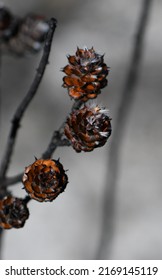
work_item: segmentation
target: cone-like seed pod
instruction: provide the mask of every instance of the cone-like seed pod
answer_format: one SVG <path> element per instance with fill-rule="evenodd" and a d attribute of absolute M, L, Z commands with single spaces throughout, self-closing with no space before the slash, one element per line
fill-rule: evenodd
<path fill-rule="evenodd" d="M 15 228 L 19 228 L 23 227 L 25 223 L 29 216 L 29 211 L 25 202 L 23 199 L 20 199 L 15 197 L 9 196 L 7 196 L 0 200 L 0 227 L 4 228 L 5 229 Z"/>
<path fill-rule="evenodd" d="M 64 67 L 63 70 L 67 76 L 63 77 L 64 84 L 63 82 L 63 87 L 67 88 L 70 96 L 75 99 L 81 99 L 84 103 L 89 99 L 96 98 L 98 94 L 100 94 L 102 88 L 103 88 L 107 85 L 107 81 L 106 77 L 108 74 L 108 68 L 104 61 L 104 56 L 96 53 L 93 47 L 90 49 L 77 49 L 76 54 L 72 56 L 69 55 L 68 58 L 69 64 Z"/>
<path fill-rule="evenodd" d="M 0 11 L 0 40 L 1 38 L 0 47 L 1 52 L 9 52 L 19 56 L 23 56 L 27 54 L 32 53 L 38 52 L 41 48 L 42 44 L 45 40 L 46 35 L 49 29 L 49 26 L 44 17 L 39 15 L 31 14 L 28 15 L 23 18 L 19 18 L 14 16 L 5 8 L 1 8 Z"/>
<path fill-rule="evenodd" d="M 1 35 L 3 30 L 7 30 L 11 23 L 12 17 L 8 9 L 4 8 L 5 7 L 0 7 L 0 35 Z"/>
<path fill-rule="evenodd" d="M 18 30 L 18 26 L 20 22 L 21 21 L 17 18 L 12 16 L 12 15 L 8 9 L 2 6 L 0 8 L 0 44 L 4 43 L 3 42 L 7 43 L 7 42 L 11 37 L 15 36 Z"/>
<path fill-rule="evenodd" d="M 78 152 L 84 151 L 88 152 L 93 150 L 95 148 L 100 147 L 104 145 L 111 134 L 111 126 L 110 119 L 108 115 L 108 111 L 106 109 L 100 108 L 97 106 L 93 106 L 89 107 L 85 106 L 84 107 L 71 113 L 69 117 L 68 117 L 65 125 L 64 132 L 66 136 L 70 141 L 73 148 Z"/>
<path fill-rule="evenodd" d="M 45 20 L 45 18 L 41 16 L 33 14 L 29 14 L 23 19 L 22 20 L 17 37 L 13 40 L 11 41 L 11 45 L 16 52 L 20 54 L 23 54 L 29 52 L 36 52 L 40 50 L 45 39 L 45 37 L 49 29 L 49 26 Z"/>
<path fill-rule="evenodd" d="M 60 160 L 54 160 L 48 159 L 46 160 L 41 159 L 37 160 L 32 164 L 25 168 L 25 171 L 23 177 L 23 182 L 25 189 L 28 193 L 30 197 L 40 202 L 49 201 L 53 201 L 58 195 L 64 191 L 68 182 L 68 178 L 64 170 L 62 164 L 58 161 Z"/>

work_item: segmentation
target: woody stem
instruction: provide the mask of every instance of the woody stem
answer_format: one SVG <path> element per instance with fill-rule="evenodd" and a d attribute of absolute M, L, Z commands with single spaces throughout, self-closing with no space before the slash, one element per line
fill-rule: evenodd
<path fill-rule="evenodd" d="M 5 152 L 1 162 L 0 175 L 1 188 L 3 188 L 3 184 L 4 186 L 4 190 L 6 187 L 3 183 L 3 181 L 7 172 L 10 163 L 14 148 L 19 127 L 20 127 L 20 123 L 25 112 L 34 96 L 36 95 L 38 88 L 41 82 L 47 65 L 51 47 L 53 37 L 56 26 L 56 21 L 53 17 L 49 22 L 49 30 L 46 39 L 42 56 L 34 79 L 27 93 L 15 112 L 15 113 L 12 119 L 11 129 L 10 130 L 7 143 Z"/>

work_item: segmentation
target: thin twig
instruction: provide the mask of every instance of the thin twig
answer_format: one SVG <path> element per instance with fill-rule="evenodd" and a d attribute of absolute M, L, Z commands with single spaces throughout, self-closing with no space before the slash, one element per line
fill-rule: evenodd
<path fill-rule="evenodd" d="M 135 38 L 134 47 L 130 63 L 130 67 L 128 73 L 121 97 L 121 100 L 117 115 L 116 122 L 113 132 L 113 136 L 110 147 L 109 159 L 108 166 L 109 170 L 106 185 L 104 192 L 103 205 L 103 216 L 101 232 L 101 236 L 97 253 L 96 259 L 106 259 L 110 256 L 111 252 L 112 239 L 114 231 L 114 224 L 115 200 L 118 180 L 120 160 L 120 154 L 122 146 L 122 142 L 126 127 L 129 114 L 132 106 L 135 94 L 135 87 L 136 87 L 140 69 L 139 68 L 142 56 L 143 46 L 143 42 L 146 29 L 147 22 L 152 0 L 144 0 L 142 6 L 141 13 L 138 24 L 137 29 L 137 33 Z"/>
<path fill-rule="evenodd" d="M 30 201 L 31 201 L 31 197 L 27 195 L 23 200 L 26 204 Z"/>
<path fill-rule="evenodd" d="M 15 143 L 18 130 L 19 129 L 21 120 L 28 106 L 35 95 L 42 79 L 47 65 L 51 47 L 53 36 L 56 26 L 56 21 L 53 17 L 49 22 L 49 30 L 46 39 L 45 43 L 42 57 L 38 67 L 37 72 L 29 90 L 24 98 L 18 107 L 14 115 L 12 120 L 11 129 L 9 134 L 5 152 L 2 161 L 1 165 L 0 174 L 1 182 L 4 179 L 9 166 Z"/>
<path fill-rule="evenodd" d="M 51 158 L 53 154 L 57 147 L 62 146 L 70 146 L 71 144 L 68 139 L 64 138 L 63 139 L 64 134 L 64 130 L 63 132 L 65 122 L 63 122 L 59 129 L 55 131 L 54 132 L 50 141 L 46 149 L 42 154 L 41 158 L 46 159 Z M 4 178 L 3 183 L 6 187 L 7 186 L 13 185 L 22 181 L 23 172 L 14 176 L 6 178 Z M 73 111 L 79 109 L 83 103 L 83 102 L 79 100 L 80 101 L 75 101 L 73 105 L 72 106 L 71 111 Z"/>
<path fill-rule="evenodd" d="M 58 130 L 57 132 L 56 130 L 52 136 L 51 140 L 46 150 L 42 155 L 42 158 L 45 159 L 51 158 L 52 155 L 58 146 L 69 146 L 71 145 L 69 141 L 66 139 L 61 139 L 63 135 L 63 133 Z"/>
<path fill-rule="evenodd" d="M 60 130 L 54 132 L 47 148 L 43 153 L 41 157 L 41 158 L 46 159 L 51 158 L 53 154 L 57 147 L 62 146 L 69 146 L 71 145 L 68 139 L 61 139 L 63 135 L 64 134 L 60 132 Z M 17 174 L 17 175 L 5 178 L 4 177 L 3 183 L 6 187 L 7 186 L 13 185 L 22 181 L 22 179 L 23 173 L 19 173 L 21 174 Z"/>
<path fill-rule="evenodd" d="M 84 104 L 82 100 L 76 100 L 73 105 L 72 107 L 72 111 L 78 110 L 82 105 L 83 104 Z"/>
<path fill-rule="evenodd" d="M 12 185 L 13 185 L 22 181 L 23 173 L 19 173 L 19 174 L 6 178 L 4 178 L 3 183 L 6 187 Z"/>
<path fill-rule="evenodd" d="M 44 159 L 51 158 L 51 157 L 55 150 L 58 146 L 69 146 L 71 145 L 68 139 L 62 139 L 62 138 L 64 134 L 63 128 L 64 129 L 65 122 L 63 122 L 59 129 L 60 130 L 54 131 L 54 132 L 51 139 L 49 144 L 45 152 L 42 154 L 42 158 Z M 81 100 L 76 100 L 78 101 L 75 101 L 71 109 L 71 111 L 73 111 L 79 109 L 83 103 Z"/>

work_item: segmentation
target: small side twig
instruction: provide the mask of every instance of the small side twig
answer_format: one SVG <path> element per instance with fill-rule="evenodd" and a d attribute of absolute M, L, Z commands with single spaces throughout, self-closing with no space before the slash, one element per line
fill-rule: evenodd
<path fill-rule="evenodd" d="M 53 36 L 56 26 L 56 21 L 53 17 L 49 22 L 49 30 L 46 39 L 45 43 L 42 57 L 38 67 L 37 72 L 29 90 L 24 98 L 18 107 L 13 117 L 12 122 L 11 129 L 9 134 L 5 152 L 1 163 L 0 176 L 1 181 L 3 182 L 3 178 L 4 179 L 9 166 L 15 143 L 18 130 L 19 129 L 21 120 L 28 106 L 35 95 L 42 79 L 47 65 L 51 47 Z"/>
<path fill-rule="evenodd" d="M 54 132 L 52 136 L 51 140 L 46 150 L 42 155 L 42 158 L 45 159 L 51 158 L 52 155 L 58 146 L 69 146 L 71 145 L 69 141 L 67 140 L 69 139 L 62 139 L 63 133 L 62 131 L 61 133 L 61 129 L 59 130 Z"/>
<path fill-rule="evenodd" d="M 62 138 L 64 134 L 63 132 L 64 122 L 60 127 L 60 129 L 54 132 L 50 141 L 49 144 L 46 149 L 42 154 L 41 158 L 46 159 L 47 159 L 51 158 L 52 154 L 53 154 L 57 147 L 62 146 L 69 146 L 71 145 L 67 138 Z M 6 178 L 4 178 L 3 183 L 6 187 L 7 186 L 13 185 L 22 181 L 23 172 L 14 176 Z"/>
<path fill-rule="evenodd" d="M 23 200 L 26 204 L 31 200 L 31 197 L 27 195 Z"/>
<path fill-rule="evenodd" d="M 112 239 L 114 231 L 114 223 L 115 201 L 116 193 L 118 177 L 119 172 L 120 156 L 122 142 L 128 118 L 135 94 L 135 89 L 139 73 L 139 69 L 140 63 L 142 56 L 143 46 L 143 42 L 147 24 L 149 12 L 151 7 L 152 0 L 144 0 L 142 6 L 141 14 L 139 20 L 137 28 L 137 33 L 135 38 L 134 47 L 131 60 L 130 62 L 130 66 L 124 87 L 121 96 L 121 100 L 117 115 L 116 122 L 113 132 L 113 136 L 110 148 L 108 167 L 109 169 L 107 180 L 104 192 L 103 207 L 103 212 L 101 234 L 99 245 L 97 253 L 95 257 L 97 259 L 106 259 L 110 256 Z"/>
<path fill-rule="evenodd" d="M 73 105 L 72 107 L 72 111 L 74 111 L 78 109 L 82 106 L 83 102 L 82 100 L 76 100 Z"/>
<path fill-rule="evenodd" d="M 47 148 L 43 154 L 42 154 L 41 158 L 46 159 L 51 158 L 52 154 L 53 154 L 57 147 L 62 146 L 69 146 L 71 145 L 69 141 L 66 138 L 62 139 L 63 133 L 62 131 L 61 133 L 62 127 L 62 125 L 60 129 L 60 130 L 54 132 Z M 3 183 L 6 187 L 7 186 L 13 185 L 22 181 L 23 172 L 14 176 L 6 178 L 4 178 Z"/>
<path fill-rule="evenodd" d="M 69 141 L 66 139 L 61 139 L 62 135 L 59 131 L 55 131 L 53 134 L 49 144 L 47 148 L 43 154 L 42 154 L 41 158 L 46 159 L 48 159 L 52 157 L 52 155 L 56 149 L 57 147 L 62 146 L 69 146 L 71 145 Z M 3 183 L 5 186 L 9 186 L 13 185 L 22 181 L 23 173 L 21 173 L 14 176 L 4 178 Z"/>
<path fill-rule="evenodd" d="M 63 129 L 64 129 L 65 122 L 63 122 L 59 129 L 55 131 L 54 132 L 48 145 L 46 149 L 42 154 L 41 158 L 46 159 L 48 159 L 52 157 L 52 155 L 58 146 L 69 146 L 71 145 L 68 139 L 64 138 L 63 139 L 64 133 Z M 13 185 L 22 181 L 23 172 L 14 176 L 6 178 L 4 178 L 3 182 L 5 186 L 8 186 Z M 83 103 L 83 102 L 79 100 L 80 101 L 75 101 L 73 105 L 72 106 L 71 111 L 73 111 L 79 109 Z"/>
<path fill-rule="evenodd" d="M 60 130 L 54 131 L 54 132 L 51 139 L 49 144 L 46 150 L 42 155 L 43 160 L 44 159 L 51 158 L 51 157 L 55 150 L 58 146 L 69 146 L 71 145 L 67 138 L 62 139 L 64 138 L 62 138 L 64 134 L 63 128 L 64 129 L 65 122 L 63 122 L 59 129 Z M 83 103 L 81 100 L 76 100 L 72 106 L 71 111 L 73 111 L 79 109 Z"/>

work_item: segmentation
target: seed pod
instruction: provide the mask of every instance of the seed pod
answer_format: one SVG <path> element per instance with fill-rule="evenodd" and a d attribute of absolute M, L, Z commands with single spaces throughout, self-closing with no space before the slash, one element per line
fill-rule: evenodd
<path fill-rule="evenodd" d="M 108 115 L 108 111 L 106 109 L 100 108 L 97 106 L 93 106 L 89 107 L 85 106 L 84 107 L 78 110 L 72 112 L 69 117 L 68 117 L 65 125 L 64 132 L 66 136 L 70 141 L 73 148 L 78 152 L 84 151 L 87 152 L 91 151 L 95 148 L 100 147 L 104 145 L 111 134 L 111 126 L 110 119 Z"/>
<path fill-rule="evenodd" d="M 9 10 L 3 7 L 0 7 L 0 31 L 2 31 L 8 29 L 8 28 L 10 25 L 12 18 L 11 14 Z"/>
<path fill-rule="evenodd" d="M 33 14 L 30 14 L 23 18 L 17 36 L 13 41 L 12 39 L 11 44 L 12 46 L 15 51 L 16 52 L 20 54 L 28 53 L 37 52 L 40 50 L 45 39 L 45 37 L 49 29 L 49 26 L 45 20 L 45 18 L 41 16 Z"/>
<path fill-rule="evenodd" d="M 41 16 L 33 14 L 29 14 L 23 18 L 19 18 L 14 16 L 5 8 L 3 8 L 3 14 L 0 8 L 0 36 L 1 40 L 0 49 L 3 52 L 9 52 L 15 55 L 22 56 L 32 53 L 38 52 L 41 48 L 42 44 L 45 40 L 46 35 L 49 29 L 49 26 L 47 22 L 43 16 Z"/>
<path fill-rule="evenodd" d="M 32 164 L 25 168 L 25 171 L 23 177 L 23 182 L 25 189 L 28 193 L 30 197 L 40 202 L 53 201 L 58 195 L 64 191 L 68 182 L 68 178 L 65 172 L 61 163 L 57 160 L 45 159 L 47 160 L 40 159 L 38 160 L 37 160 Z"/>
<path fill-rule="evenodd" d="M 23 199 L 18 198 L 10 196 L 7 196 L 0 200 L 0 226 L 5 229 L 15 228 L 19 228 L 23 227 L 25 223 L 29 216 L 29 211 L 25 202 Z"/>
<path fill-rule="evenodd" d="M 77 49 L 76 54 L 72 56 L 69 55 L 68 58 L 69 64 L 64 67 L 63 71 L 66 75 L 63 79 L 64 82 L 62 86 L 68 89 L 69 96 L 75 99 L 81 99 L 85 103 L 88 99 L 92 99 L 97 97 L 97 95 L 101 93 L 101 89 L 107 85 L 107 81 L 106 77 L 108 74 L 108 68 L 104 61 L 104 56 L 96 53 L 93 47 L 90 49 Z"/>
<path fill-rule="evenodd" d="M 14 17 L 13 16 L 10 12 L 9 9 L 5 8 L 4 6 L 0 6 L 0 44 L 7 43 L 11 37 L 15 36 L 18 30 L 18 28 L 20 21 L 18 18 Z"/>

